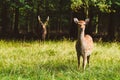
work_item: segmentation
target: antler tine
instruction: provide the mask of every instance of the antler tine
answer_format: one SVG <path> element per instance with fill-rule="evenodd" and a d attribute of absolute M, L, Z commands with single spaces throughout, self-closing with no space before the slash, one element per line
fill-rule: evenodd
<path fill-rule="evenodd" d="M 39 15 L 38 18 L 39 22 L 43 25 L 43 24 Z"/>

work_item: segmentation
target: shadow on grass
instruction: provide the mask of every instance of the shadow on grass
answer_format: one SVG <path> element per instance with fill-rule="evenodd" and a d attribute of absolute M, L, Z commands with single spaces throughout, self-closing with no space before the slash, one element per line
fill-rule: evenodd
<path fill-rule="evenodd" d="M 44 64 L 40 65 L 39 66 L 40 69 L 49 70 L 54 72 L 55 71 L 66 71 L 77 70 L 76 63 L 77 62 L 67 61 L 54 62 L 50 61 L 52 62 L 48 62 Z"/>

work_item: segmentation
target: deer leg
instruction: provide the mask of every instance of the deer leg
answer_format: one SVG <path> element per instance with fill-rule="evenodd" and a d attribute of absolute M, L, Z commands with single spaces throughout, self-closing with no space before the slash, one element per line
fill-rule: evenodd
<path fill-rule="evenodd" d="M 88 57 L 87 55 L 87 60 L 88 66 L 89 66 L 90 54 Z"/>
<path fill-rule="evenodd" d="M 77 54 L 78 66 L 78 71 L 80 67 L 80 56 L 81 55 Z"/>
<path fill-rule="evenodd" d="M 83 67 L 84 71 L 87 63 L 87 56 L 85 54 L 83 57 Z"/>

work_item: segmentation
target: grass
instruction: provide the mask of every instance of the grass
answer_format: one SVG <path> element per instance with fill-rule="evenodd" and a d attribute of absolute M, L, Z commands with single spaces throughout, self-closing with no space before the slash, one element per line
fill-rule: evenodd
<path fill-rule="evenodd" d="M 105 43 L 101 42 L 97 43 L 94 44 L 95 47 L 93 52 L 91 56 L 90 63 L 90 67 L 87 67 L 85 71 L 83 72 L 81 66 L 81 70 L 77 70 L 77 62 L 75 48 L 75 41 L 73 42 L 65 40 L 63 41 L 47 41 L 44 43 L 37 41 L 27 41 L 23 42 L 19 41 L 10 41 L 0 40 L 0 80 L 120 80 L 120 43 L 116 42 L 110 43 Z"/>

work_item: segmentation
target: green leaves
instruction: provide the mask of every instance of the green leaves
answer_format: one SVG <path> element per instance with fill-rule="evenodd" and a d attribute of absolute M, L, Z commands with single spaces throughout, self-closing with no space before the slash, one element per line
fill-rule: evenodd
<path fill-rule="evenodd" d="M 108 8 L 109 10 L 109 5 L 107 5 L 103 0 L 101 3 L 100 1 L 97 5 L 100 11 L 103 12 L 109 12 Z"/>
<path fill-rule="evenodd" d="M 79 8 L 81 8 L 79 7 L 83 4 L 82 0 L 71 0 L 72 4 L 71 5 L 72 10 L 77 10 Z"/>
<path fill-rule="evenodd" d="M 114 3 L 120 7 L 120 1 L 116 2 Z"/>
<path fill-rule="evenodd" d="M 86 1 L 82 0 L 71 0 L 72 4 L 71 5 L 72 10 L 74 10 L 74 11 L 79 8 L 83 7 L 84 8 L 87 6 L 85 5 L 97 7 L 99 10 L 99 11 L 104 12 L 110 13 L 111 12 L 115 12 L 114 8 L 113 10 L 113 5 L 118 6 L 116 7 L 120 7 L 120 0 L 88 0 L 90 1 L 84 0 Z"/>
<path fill-rule="evenodd" d="M 24 0 L 19 0 L 20 3 L 24 3 L 26 1 Z"/>

